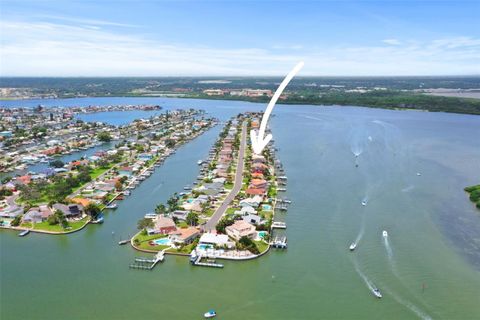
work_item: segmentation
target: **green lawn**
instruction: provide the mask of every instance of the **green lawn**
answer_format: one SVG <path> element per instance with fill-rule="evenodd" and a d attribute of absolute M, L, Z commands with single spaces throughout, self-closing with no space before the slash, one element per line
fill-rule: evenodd
<path fill-rule="evenodd" d="M 190 254 L 195 247 L 197 245 L 193 244 L 189 244 L 180 249 L 175 248 L 171 248 L 167 250 L 167 252 L 180 253 Z"/>
<path fill-rule="evenodd" d="M 263 241 L 254 241 L 254 243 L 255 243 L 257 247 L 260 252 L 261 253 L 262 253 L 268 249 L 268 244 Z"/>
<path fill-rule="evenodd" d="M 139 248 L 149 250 L 160 251 L 169 247 L 170 246 L 160 245 L 155 245 L 153 246 L 149 244 L 149 241 L 153 240 L 167 237 L 167 235 L 160 234 L 150 235 L 143 235 L 140 233 L 134 237 L 134 242 L 136 238 L 137 239 L 138 239 L 140 243 L 135 245 Z"/>
<path fill-rule="evenodd" d="M 70 228 L 64 229 L 63 228 L 60 224 L 52 225 L 51 225 L 47 222 L 35 223 L 34 228 L 34 230 L 41 230 L 53 232 L 69 232 L 77 230 L 84 226 L 87 222 L 88 221 L 88 217 L 86 217 L 78 221 L 69 222 L 69 227 L 71 227 L 71 230 Z"/>
<path fill-rule="evenodd" d="M 230 207 L 228 209 L 227 207 L 226 214 L 234 214 L 237 209 Z"/>
<path fill-rule="evenodd" d="M 90 177 L 94 180 L 107 171 L 111 169 L 113 165 L 109 164 L 108 167 L 104 168 L 97 168 L 93 169 L 91 173 L 90 172 Z"/>

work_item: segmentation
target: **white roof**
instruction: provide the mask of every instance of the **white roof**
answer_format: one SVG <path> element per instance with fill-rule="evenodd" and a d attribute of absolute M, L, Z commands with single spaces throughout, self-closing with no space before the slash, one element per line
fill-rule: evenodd
<path fill-rule="evenodd" d="M 226 244 L 229 240 L 228 236 L 227 235 L 219 234 L 219 235 L 211 233 L 204 233 L 200 238 L 199 242 L 202 243 L 214 244 L 221 245 Z"/>

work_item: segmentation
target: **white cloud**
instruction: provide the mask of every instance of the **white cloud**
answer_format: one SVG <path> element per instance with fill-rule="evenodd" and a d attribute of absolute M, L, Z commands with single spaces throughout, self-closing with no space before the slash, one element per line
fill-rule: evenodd
<path fill-rule="evenodd" d="M 403 44 L 397 39 L 385 39 L 381 41 L 384 43 L 390 45 L 397 46 Z"/>
<path fill-rule="evenodd" d="M 289 70 L 298 60 L 304 60 L 307 64 L 300 75 L 436 75 L 459 74 L 480 74 L 480 39 L 467 37 L 445 38 L 425 42 L 410 40 L 387 39 L 379 42 L 379 46 L 354 46 L 307 48 L 298 44 L 290 46 L 291 50 L 252 48 L 236 49 L 161 43 L 139 34 L 117 31 L 115 23 L 96 21 L 68 21 L 75 24 L 46 22 L 31 22 L 1 20 L 0 25 L 1 48 L 0 53 L 0 74 L 6 76 L 163 76 L 228 75 L 281 75 Z M 126 31 L 138 31 L 132 28 Z"/>

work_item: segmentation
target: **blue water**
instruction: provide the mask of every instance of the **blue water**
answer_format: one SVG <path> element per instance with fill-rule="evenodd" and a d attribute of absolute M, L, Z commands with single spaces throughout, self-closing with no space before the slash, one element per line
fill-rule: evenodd
<path fill-rule="evenodd" d="M 386 110 L 355 107 L 335 107 L 279 105 L 274 110 L 270 123 L 280 158 L 289 177 L 286 196 L 293 200 L 287 214 L 279 213 L 280 220 L 286 222 L 289 247 L 286 251 L 271 251 L 260 259 L 246 262 L 226 262 L 223 270 L 192 267 L 184 257 L 169 256 L 151 272 L 137 272 L 128 269 L 128 265 L 141 254 L 126 246 L 118 246 L 118 240 L 136 232 L 137 220 L 196 179 L 199 169 L 195 161 L 206 157 L 220 130 L 220 125 L 183 146 L 111 213 L 106 213 L 103 226 L 91 226 L 76 234 L 55 237 L 33 234 L 21 239 L 13 232 L 0 232 L 2 289 L 0 315 L 2 319 L 50 319 L 77 318 L 127 319 L 141 316 L 146 319 L 193 319 L 214 306 L 224 319 L 244 319 L 247 313 L 251 319 L 413 319 L 431 317 L 435 319 L 478 319 L 480 288 L 480 214 L 469 201 L 462 187 L 480 183 L 480 117 L 468 115 Z M 242 111 L 263 111 L 267 104 L 213 100 L 154 98 L 82 98 L 63 100 L 7 101 L 2 104 L 28 106 L 44 105 L 159 104 L 167 110 L 181 108 L 200 108 L 224 121 Z M 388 230 L 395 269 L 382 241 L 381 230 Z M 372 283 L 380 288 L 385 297 L 380 301 L 373 298 L 367 284 Z M 361 232 L 362 236 L 354 253 L 347 248 Z M 154 292 L 157 300 L 153 303 L 137 292 Z M 363 198 L 368 198 L 368 206 L 360 205 Z"/>

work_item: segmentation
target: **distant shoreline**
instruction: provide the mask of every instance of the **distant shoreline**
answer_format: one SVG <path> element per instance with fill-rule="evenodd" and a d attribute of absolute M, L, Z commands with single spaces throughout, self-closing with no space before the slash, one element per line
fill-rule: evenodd
<path fill-rule="evenodd" d="M 333 107 L 351 106 L 390 110 L 405 111 L 442 112 L 449 113 L 475 115 L 480 115 L 480 99 L 463 97 L 451 97 L 423 92 L 422 93 L 411 91 L 400 96 L 392 95 L 386 95 L 382 97 L 376 97 L 368 103 L 361 103 L 366 96 L 361 94 L 347 94 L 340 98 L 336 97 L 332 100 L 319 98 L 312 100 L 292 97 L 287 100 L 279 100 L 276 104 L 290 105 L 334 106 Z M 253 98 L 249 97 L 231 96 L 212 96 L 201 94 L 196 95 L 178 94 L 174 96 L 170 94 L 147 95 L 129 94 L 114 95 L 73 96 L 52 98 L 20 98 L 16 99 L 8 98 L 0 98 L 0 107 L 6 107 L 1 105 L 2 101 L 17 101 L 42 100 L 78 99 L 99 98 L 167 98 L 190 99 L 212 100 L 233 101 L 239 101 L 255 103 L 268 103 L 270 98 L 266 97 Z M 444 105 L 447 103 L 457 106 L 461 102 L 474 105 L 463 107 L 468 110 L 453 110 Z M 399 99 L 399 101 L 409 99 L 420 100 L 419 105 L 415 105 L 411 101 L 397 105 L 391 102 L 392 99 Z"/>

